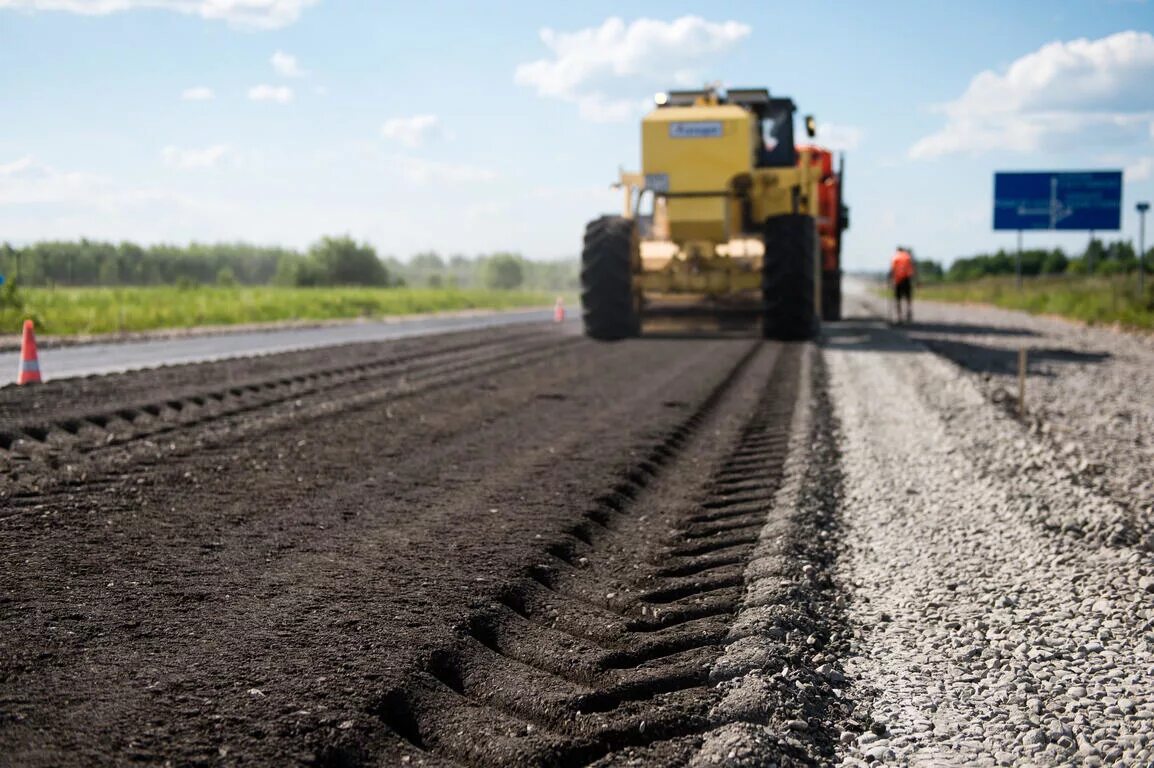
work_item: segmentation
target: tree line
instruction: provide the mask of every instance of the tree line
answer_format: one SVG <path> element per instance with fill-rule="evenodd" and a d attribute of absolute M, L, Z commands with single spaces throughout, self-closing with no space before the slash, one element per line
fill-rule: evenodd
<path fill-rule="evenodd" d="M 417 254 L 407 261 L 391 256 L 381 258 L 372 246 L 343 236 L 322 238 L 305 251 L 240 243 L 191 243 L 185 246 L 168 244 L 144 246 L 129 242 L 113 243 L 83 239 L 76 241 L 43 241 L 20 247 L 6 243 L 0 244 L 0 273 L 12 284 L 28 286 L 72 286 L 239 285 L 421 287 L 564 290 L 574 289 L 578 282 L 578 265 L 571 261 L 533 261 L 511 251 L 469 256 L 460 254 L 444 257 L 432 251 Z"/>
<path fill-rule="evenodd" d="M 1081 254 L 1068 254 L 1062 249 L 1023 249 L 1021 256 L 1021 267 L 1023 276 L 1056 275 L 1112 275 L 1136 272 L 1138 268 L 1137 250 L 1131 241 L 1123 240 L 1107 242 L 1093 237 Z M 924 281 L 962 282 L 987 276 L 1016 275 L 1017 252 L 1000 249 L 993 253 L 986 253 L 956 259 L 946 269 L 938 262 L 927 260 L 917 260 L 919 278 Z M 1148 272 L 1154 272 L 1154 247 L 1145 253 L 1145 267 Z"/>

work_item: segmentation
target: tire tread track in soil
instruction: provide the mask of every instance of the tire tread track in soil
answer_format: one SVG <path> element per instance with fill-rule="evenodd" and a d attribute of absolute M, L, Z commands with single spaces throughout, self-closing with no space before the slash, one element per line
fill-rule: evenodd
<path fill-rule="evenodd" d="M 0 656 L 0 706 L 9 716 L 0 728 L 0 766 L 120 765 L 126 763 L 312 765 L 328 743 L 372 729 L 388 732 L 370 713 L 387 691 L 401 689 L 436 649 L 451 648 L 458 628 L 504 584 L 509 584 L 547 557 L 545 546 L 582 536 L 593 541 L 606 535 L 582 514 L 598 495 L 612 506 L 611 491 L 645 475 L 641 460 L 659 438 L 684 420 L 759 342 L 721 339 L 620 345 L 566 344 L 565 328 L 547 332 L 565 351 L 393 404 L 390 400 L 316 419 L 295 418 L 245 439 L 184 446 L 170 460 L 47 491 L 42 500 L 0 520 L 5 567 L 0 568 L 0 623 L 9 642 Z M 38 390 L 31 390 L 29 404 L 44 402 Z M 187 380 L 203 380 L 203 371 L 192 369 Z M 265 416 L 237 420 L 241 429 Z"/>
<path fill-rule="evenodd" d="M 78 477 L 46 462 L 26 496 L 4 498 L 7 568 L 0 570 L 1 619 L 14 641 L 3 660 L 2 706 L 12 713 L 0 737 L 17 764 L 49 766 L 146 762 L 359 766 L 378 765 L 687 765 L 733 723 L 778 721 L 725 708 L 734 674 L 722 662 L 744 646 L 750 627 L 739 623 L 768 560 L 804 553 L 803 508 L 782 493 L 788 460 L 808 462 L 812 446 L 795 436 L 797 414 L 809 400 L 813 346 L 717 339 L 596 345 L 558 330 L 536 329 L 470 358 L 443 348 L 484 334 L 425 342 L 428 354 L 465 366 L 454 374 L 376 376 L 354 385 L 174 431 L 171 449 L 147 437 L 100 449 Z M 352 357 L 392 357 L 420 349 L 399 344 L 385 350 L 368 347 L 201 366 L 80 382 L 73 404 L 52 389 L 27 392 L 27 408 L 45 423 L 197 395 L 223 370 L 226 381 L 277 380 L 311 368 L 337 368 Z M 778 700 L 782 713 L 802 707 L 820 738 L 821 705 Z M 801 549 L 762 552 L 773 524 Z M 776 755 L 807 755 L 811 749 L 778 742 Z M 503 349 L 511 356 L 492 364 L 482 362 Z M 813 596 L 800 587 L 788 593 L 803 602 Z"/>
<path fill-rule="evenodd" d="M 220 439 L 232 441 L 255 430 L 265 430 L 282 422 L 363 407 L 386 398 L 396 399 L 458 383 L 470 378 L 518 366 L 559 352 L 576 342 L 575 338 L 562 341 L 536 331 L 488 341 L 465 340 L 429 351 L 384 355 L 358 363 L 257 377 L 134 404 L 119 404 L 115 409 L 57 414 L 53 419 L 6 425 L 0 433 L 0 474 L 7 474 L 11 483 L 5 494 L 15 510 L 23 503 L 36 503 L 48 483 L 91 482 L 93 476 L 134 462 L 157 462 L 158 440 L 171 439 L 175 433 L 192 434 L 181 441 L 199 448 Z M 268 414 L 264 419 L 252 420 L 253 414 Z M 56 474 L 52 481 L 42 479 L 47 474 Z"/>
<path fill-rule="evenodd" d="M 782 512 L 768 519 L 746 570 L 747 589 L 742 609 L 730 627 L 725 652 L 713 667 L 712 678 L 719 681 L 722 697 L 712 715 L 726 724 L 707 734 L 690 768 L 813 765 L 834 763 L 838 741 L 845 731 L 862 732 L 872 724 L 859 722 L 860 703 L 851 698 L 843 666 L 854 634 L 845 613 L 851 591 L 835 579 L 838 557 L 844 547 L 840 525 L 844 484 L 839 443 L 840 430 L 833 408 L 824 359 L 815 353 L 811 365 L 803 367 L 803 389 L 813 393 L 797 411 L 783 481 L 773 506 Z"/>
<path fill-rule="evenodd" d="M 368 743 L 335 743 L 322 753 L 321 766 L 375 765 L 383 753 L 405 756 L 412 764 L 486 766 L 507 765 L 606 766 L 635 753 L 650 764 L 686 763 L 701 743 L 701 735 L 723 724 L 712 710 L 721 695 L 711 667 L 724 650 L 731 621 L 741 606 L 745 587 L 744 570 L 781 481 L 799 389 L 803 346 L 755 345 L 707 400 L 630 468 L 611 492 L 599 498 L 565 539 L 546 546 L 540 563 L 498 591 L 491 603 L 478 609 L 460 630 L 459 643 L 432 654 L 424 668 L 406 687 L 385 694 L 371 711 L 388 729 Z M 668 535 L 643 534 L 647 511 L 687 494 L 677 483 L 692 479 L 691 503 L 683 504 Z M 730 395 L 744 389 L 745 399 Z"/>

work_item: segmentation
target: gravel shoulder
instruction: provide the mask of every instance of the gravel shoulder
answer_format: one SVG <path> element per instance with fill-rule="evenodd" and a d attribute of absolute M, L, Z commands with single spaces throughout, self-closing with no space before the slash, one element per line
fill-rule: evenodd
<path fill-rule="evenodd" d="M 1010 325 L 967 312 L 965 319 L 919 304 L 919 324 L 898 331 L 870 318 L 873 307 L 858 304 L 855 318 L 833 330 L 824 348 L 842 440 L 844 547 L 837 577 L 850 588 L 849 619 L 856 639 L 844 663 L 866 730 L 846 730 L 840 759 L 847 765 L 878 761 L 923 765 L 1100 764 L 1148 765 L 1154 757 L 1154 659 L 1151 560 L 1136 524 L 1129 478 L 1151 465 L 1117 466 L 1103 486 L 1085 482 L 1084 467 L 1071 466 L 1054 435 L 1086 435 L 1084 450 L 1118 465 L 1143 461 L 1145 445 L 1111 445 L 1126 423 L 1117 418 L 1087 426 L 1079 400 L 1094 396 L 1098 413 L 1124 407 L 1126 380 L 1150 358 L 1141 341 L 1014 316 Z M 1040 347 L 1070 349 L 1073 361 L 1054 356 L 1030 377 L 1050 430 L 991 406 L 991 388 L 1003 385 L 1007 371 L 971 372 L 978 351 L 1001 361 L 1024 337 Z"/>
<path fill-rule="evenodd" d="M 1014 413 L 1018 410 L 1017 351 L 1024 347 L 1028 353 L 1025 421 L 1031 433 L 1059 455 L 1058 465 L 1075 476 L 1080 485 L 1102 490 L 1144 520 L 1148 528 L 1154 516 L 1154 395 L 1154 335 L 1126 332 L 991 307 L 917 301 L 915 323 L 902 329 L 906 335 L 957 365 L 986 399 Z M 878 298 L 867 299 L 870 312 L 882 316 L 886 313 Z"/>

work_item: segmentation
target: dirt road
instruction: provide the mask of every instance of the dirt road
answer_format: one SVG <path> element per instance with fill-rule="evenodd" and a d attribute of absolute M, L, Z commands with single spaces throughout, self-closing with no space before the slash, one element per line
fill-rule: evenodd
<path fill-rule="evenodd" d="M 1029 758 L 1046 765 L 1081 757 L 1150 758 L 1149 612 L 1140 596 L 1154 585 L 1142 536 L 1080 536 L 1049 524 L 1054 515 L 1079 514 L 1138 532 L 1140 511 L 1070 477 L 1000 476 L 1004 447 L 1044 445 L 1041 432 L 1015 420 L 960 368 L 857 308 L 819 344 L 780 345 L 738 335 L 593 344 L 568 327 L 524 326 L 173 367 L 0 392 L 0 766 L 142 765 L 487 766 L 853 764 L 857 761 Z M 1063 610 L 1065 583 L 1076 586 L 1096 624 Z"/>
<path fill-rule="evenodd" d="M 649 340 L 627 345 L 597 345 L 555 328 L 532 327 L 315 351 L 0 390 L 4 484 L 2 751 L 11 764 L 50 765 L 122 762 L 372 764 L 401 758 L 486 764 L 589 763 L 623 750 L 672 755 L 694 748 L 692 736 L 710 728 L 715 682 L 709 675 L 743 591 L 743 572 L 779 478 L 808 355 L 803 347 L 784 348 L 749 339 Z"/>

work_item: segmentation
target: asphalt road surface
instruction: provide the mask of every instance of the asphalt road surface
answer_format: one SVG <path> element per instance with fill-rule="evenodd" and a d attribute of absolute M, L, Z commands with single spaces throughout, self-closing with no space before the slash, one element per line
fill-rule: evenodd
<path fill-rule="evenodd" d="M 146 341 L 89 344 L 39 350 L 41 369 L 44 380 L 51 379 L 113 373 L 152 367 L 200 362 L 360 342 L 377 341 L 464 330 L 495 327 L 532 322 L 543 322 L 551 317 L 551 310 L 534 309 L 469 315 L 432 316 L 392 321 L 374 321 L 310 328 L 292 328 L 171 338 Z M 18 352 L 0 353 L 0 371 L 11 371 L 14 378 L 20 356 Z"/>
<path fill-rule="evenodd" d="M 1017 418 L 960 365 L 874 317 L 868 301 L 852 297 L 849 321 L 829 326 L 820 344 L 779 344 L 740 334 L 650 337 L 613 344 L 589 342 L 573 325 L 537 323 L 321 348 L 0 389 L 0 760 L 2 766 L 178 765 L 425 766 L 802 765 L 889 761 L 940 764 L 1151 764 L 1154 705 L 1149 511 L 1053 463 L 1046 430 Z M 922 320 L 916 332 L 928 338 L 947 327 Z"/>

